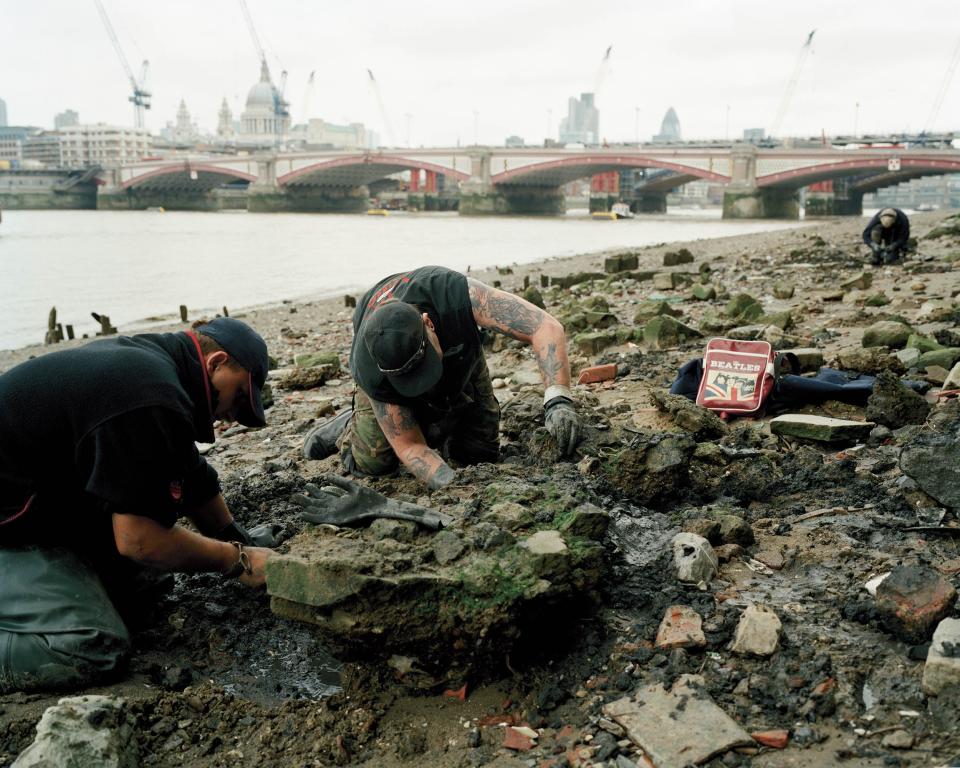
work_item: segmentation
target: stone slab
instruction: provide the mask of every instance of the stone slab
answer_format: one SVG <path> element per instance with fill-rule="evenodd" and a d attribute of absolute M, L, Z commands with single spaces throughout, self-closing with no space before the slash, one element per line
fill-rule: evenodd
<path fill-rule="evenodd" d="M 865 440 L 876 424 L 872 422 L 860 422 L 813 415 L 797 414 L 785 414 L 770 420 L 770 429 L 772 434 L 830 443 Z"/>
<path fill-rule="evenodd" d="M 923 691 L 929 696 L 937 696 L 949 687 L 960 689 L 960 619 L 946 618 L 941 621 L 935 630 L 924 668 L 922 680 Z"/>
<path fill-rule="evenodd" d="M 717 755 L 739 746 L 754 745 L 750 735 L 712 701 L 706 692 L 692 686 L 702 678 L 689 675 L 680 676 L 669 693 L 659 684 L 640 688 L 631 696 L 614 701 L 602 707 L 604 715 L 622 726 L 631 740 L 641 747 L 657 768 L 684 768 L 691 764 L 700 764 Z"/>

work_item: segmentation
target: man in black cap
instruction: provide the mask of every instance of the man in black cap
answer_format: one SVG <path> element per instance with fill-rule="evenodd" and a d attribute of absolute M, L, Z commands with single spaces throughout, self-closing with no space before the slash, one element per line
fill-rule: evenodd
<path fill-rule="evenodd" d="M 162 571 L 215 572 L 254 587 L 262 586 L 268 549 L 251 546 L 251 537 L 233 518 L 220 491 L 217 474 L 198 453 L 196 442 L 214 442 L 213 421 L 230 419 L 255 428 L 265 426 L 261 394 L 269 364 L 265 341 L 242 321 L 219 317 L 188 332 L 111 338 L 29 360 L 0 377 L 0 691 L 86 685 L 117 668 L 129 648 L 129 634 L 121 614 L 137 597 L 132 586 L 144 566 Z M 190 517 L 200 534 L 176 524 L 181 516 Z"/>
<path fill-rule="evenodd" d="M 864 242 L 871 250 L 871 264 L 876 265 L 897 263 L 906 250 L 910 234 L 909 219 L 902 210 L 895 208 L 885 208 L 873 216 L 863 232 L 862 237 Z"/>
<path fill-rule="evenodd" d="M 532 345 L 544 385 L 545 426 L 556 439 L 562 455 L 571 455 L 579 439 L 580 425 L 570 389 L 570 374 L 563 326 L 547 312 L 512 294 L 491 287 L 446 268 L 430 266 L 380 280 L 358 303 L 353 320 L 355 334 L 349 364 L 358 388 L 352 409 L 309 434 L 304 447 L 307 458 L 321 458 L 333 452 L 337 435 L 344 466 L 356 474 L 378 476 L 394 471 L 400 463 L 431 489 L 443 487 L 455 478 L 448 460 L 463 464 L 497 460 L 499 453 L 499 409 L 481 346 L 480 328 L 490 328 Z"/>

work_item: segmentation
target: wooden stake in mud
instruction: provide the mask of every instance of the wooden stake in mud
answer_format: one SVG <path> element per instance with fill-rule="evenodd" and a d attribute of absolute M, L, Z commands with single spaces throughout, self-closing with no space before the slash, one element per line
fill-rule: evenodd
<path fill-rule="evenodd" d="M 350 295 L 344 295 L 344 306 L 348 308 L 356 307 L 356 298 Z"/>
<path fill-rule="evenodd" d="M 90 312 L 93 319 L 101 324 L 101 330 L 95 335 L 102 336 L 112 335 L 117 333 L 117 328 L 111 325 L 109 316 L 100 314 L 95 312 Z"/>
<path fill-rule="evenodd" d="M 68 340 L 73 340 L 75 337 L 74 326 L 68 323 L 65 327 Z"/>
<path fill-rule="evenodd" d="M 229 317 L 228 307 L 224 305 L 222 308 L 222 312 L 224 317 Z"/>
<path fill-rule="evenodd" d="M 48 325 L 44 341 L 45 345 L 56 344 L 59 340 L 57 332 L 57 324 L 56 317 L 57 315 L 56 308 L 54 305 L 51 309 L 48 315 Z"/>
<path fill-rule="evenodd" d="M 523 287 L 525 291 L 529 286 L 530 284 L 530 279 L 529 275 L 524 275 L 523 282 Z"/>
<path fill-rule="evenodd" d="M 181 304 L 179 307 L 181 322 L 187 323 L 188 319 L 188 310 L 186 305 Z"/>
<path fill-rule="evenodd" d="M 542 273 L 539 277 L 541 287 L 545 288 L 549 286 L 550 277 Z"/>

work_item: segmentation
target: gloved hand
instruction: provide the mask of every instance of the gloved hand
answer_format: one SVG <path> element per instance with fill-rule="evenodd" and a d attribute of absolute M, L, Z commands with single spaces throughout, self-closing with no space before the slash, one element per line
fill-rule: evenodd
<path fill-rule="evenodd" d="M 212 537 L 221 541 L 235 541 L 247 546 L 274 548 L 280 541 L 279 537 L 284 529 L 284 525 L 276 523 L 268 523 L 259 525 L 249 530 L 240 524 L 234 519 L 228 524 L 214 533 Z"/>
<path fill-rule="evenodd" d="M 879 254 L 881 250 L 880 246 L 879 245 L 875 243 L 870 243 L 869 247 L 874 254 Z"/>
<path fill-rule="evenodd" d="M 572 402 L 565 397 L 558 397 L 549 401 L 545 406 L 545 425 L 548 431 L 555 439 L 558 445 L 561 455 L 566 456 L 572 454 L 580 438 L 581 425 L 579 417 Z"/>
<path fill-rule="evenodd" d="M 305 493 L 292 495 L 292 501 L 303 507 L 300 517 L 310 523 L 342 526 L 354 525 L 377 518 L 386 518 L 412 521 L 432 530 L 437 530 L 453 523 L 453 517 L 417 505 L 388 498 L 361 484 L 336 475 L 324 475 L 324 481 L 329 484 L 321 487 L 308 483 L 305 487 Z"/>

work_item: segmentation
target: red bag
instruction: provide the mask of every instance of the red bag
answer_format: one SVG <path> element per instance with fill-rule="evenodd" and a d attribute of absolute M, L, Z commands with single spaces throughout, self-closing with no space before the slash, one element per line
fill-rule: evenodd
<path fill-rule="evenodd" d="M 755 413 L 761 409 L 774 384 L 774 355 L 770 343 L 763 341 L 745 341 L 715 338 L 708 342 L 703 361 L 703 373 L 696 399 L 697 404 L 712 410 L 733 415 Z"/>

